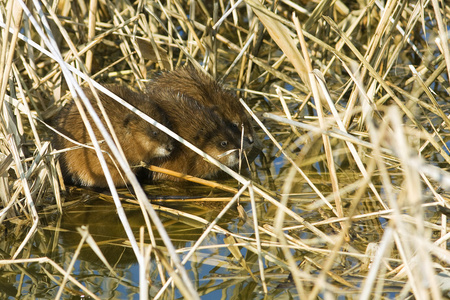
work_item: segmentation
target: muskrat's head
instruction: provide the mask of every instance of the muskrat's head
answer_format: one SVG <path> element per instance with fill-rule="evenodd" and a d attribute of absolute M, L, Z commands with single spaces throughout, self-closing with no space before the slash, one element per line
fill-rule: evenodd
<path fill-rule="evenodd" d="M 230 167 L 236 165 L 239 161 L 239 157 L 240 139 L 230 129 L 228 125 L 222 117 L 209 107 L 205 106 L 193 99 L 179 94 L 177 103 L 182 107 L 186 117 L 186 124 L 190 124 L 178 129 L 180 135 L 209 155 L 218 160 L 222 163 Z"/>
<path fill-rule="evenodd" d="M 225 165 L 231 167 L 237 165 L 239 161 L 239 142 L 235 140 L 235 138 L 228 130 L 217 132 L 212 138 L 208 139 L 204 145 L 202 150 Z"/>
<path fill-rule="evenodd" d="M 229 166 L 234 166 L 239 160 L 240 137 L 235 136 L 221 116 L 215 110 L 191 97 L 173 90 L 161 90 L 150 94 L 154 101 L 163 108 L 166 114 L 169 118 L 173 126 L 173 130 L 184 139 L 191 143 L 216 159 Z M 200 157 L 198 163 L 202 164 Z"/>

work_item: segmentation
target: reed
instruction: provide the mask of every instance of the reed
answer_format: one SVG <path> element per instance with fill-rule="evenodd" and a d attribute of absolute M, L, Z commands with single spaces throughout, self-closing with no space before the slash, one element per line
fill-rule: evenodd
<path fill-rule="evenodd" d="M 99 299 L 104 294 L 80 281 L 88 279 L 75 276 L 73 269 L 82 248 L 90 247 L 105 267 L 106 277 L 121 281 L 120 274 L 107 260 L 90 232 L 93 228 L 79 227 L 77 249 L 65 249 L 72 259 L 61 262 L 48 256 L 59 249 L 59 226 L 50 245 L 35 240 L 45 236 L 47 219 L 50 215 L 61 215 L 87 197 L 94 197 L 113 203 L 125 236 L 106 243 L 122 246 L 133 253 L 139 267 L 139 286 L 121 282 L 142 299 L 179 297 L 197 299 L 214 291 L 225 290 L 255 298 L 265 295 L 274 298 L 283 294 L 304 299 L 326 298 L 338 295 L 357 295 L 358 299 L 382 299 L 393 293 L 399 298 L 438 299 L 449 295 L 445 285 L 450 259 L 447 228 L 450 150 L 448 146 L 450 120 L 448 113 L 450 62 L 448 23 L 450 11 L 443 1 L 406 1 L 368 2 L 315 0 L 311 1 L 171 1 L 41 1 L 3 0 L 0 5 L 1 48 L 0 57 L 0 226 L 5 231 L 0 241 L 2 271 L 13 273 L 9 278 L 19 296 L 28 266 L 39 263 L 38 272 L 57 287 L 51 297 L 82 294 Z M 190 143 L 180 141 L 230 175 L 231 179 L 219 183 L 184 177 L 203 186 L 186 186 L 220 193 L 194 198 L 204 206 L 220 203 L 211 218 L 199 205 L 196 212 L 175 208 L 156 195 L 158 186 L 140 186 L 111 131 L 112 127 L 102 123 L 82 91 L 82 86 L 101 90 L 180 142 L 177 135 L 103 88 L 100 83 L 121 83 L 140 90 L 155 73 L 179 67 L 187 62 L 210 73 L 239 95 L 243 106 L 252 117 L 264 146 L 263 153 L 250 168 L 249 177 L 220 164 Z M 75 101 L 95 122 L 91 125 L 84 116 L 86 127 L 98 126 L 103 137 L 90 137 L 101 161 L 99 142 L 107 143 L 115 160 L 129 180 L 131 190 L 118 190 L 110 183 L 108 194 L 64 185 L 58 162 L 58 154 L 71 149 L 53 149 L 50 141 L 54 131 L 51 120 L 68 101 Z M 233 271 L 229 281 L 203 286 L 192 282 L 193 273 L 186 265 L 202 264 Z M 181 245 L 168 232 L 175 221 L 201 232 Z M 129 217 L 129 209 L 137 210 L 141 221 L 137 235 L 134 220 Z M 242 226 L 226 228 L 227 215 Z M 67 194 L 81 194 L 79 201 L 69 201 Z M 205 250 L 222 253 L 205 256 Z M 31 252 L 36 242 L 40 251 Z"/>

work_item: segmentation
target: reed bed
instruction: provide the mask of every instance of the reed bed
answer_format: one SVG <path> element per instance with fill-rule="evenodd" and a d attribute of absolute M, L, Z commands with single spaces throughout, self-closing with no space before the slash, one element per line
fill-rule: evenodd
<path fill-rule="evenodd" d="M 449 125 L 450 60 L 448 24 L 450 10 L 444 1 L 297 1 L 166 1 L 34 1 L 10 0 L 1 2 L 0 106 L 1 110 L 0 152 L 1 248 L 2 298 L 24 295 L 28 288 L 39 298 L 36 286 L 46 283 L 48 298 L 90 297 L 96 299 L 110 295 L 103 283 L 125 286 L 128 295 L 139 295 L 140 299 L 196 299 L 216 293 L 227 299 L 250 299 L 288 297 L 304 299 L 332 299 L 338 296 L 362 299 L 439 299 L 447 297 L 450 259 L 447 228 L 450 151 L 448 147 Z M 175 68 L 187 63 L 206 70 L 240 96 L 243 107 L 250 113 L 263 145 L 263 151 L 244 175 L 220 165 L 231 178 L 218 184 L 195 181 L 210 188 L 186 183 L 186 189 L 169 188 L 188 199 L 196 188 L 206 194 L 172 206 L 157 186 L 141 186 L 105 128 L 100 130 L 129 181 L 133 193 L 110 186 L 107 194 L 63 184 L 57 155 L 71 149 L 52 149 L 52 119 L 68 101 L 80 101 L 90 114 L 89 102 L 81 91 L 81 86 L 101 87 L 99 83 L 122 83 L 141 91 L 148 80 L 158 72 Z M 124 236 L 103 242 L 127 248 L 138 267 L 138 282 L 128 282 L 102 252 L 100 243 L 90 234 L 97 229 L 80 221 L 72 231 L 70 246 L 62 246 L 60 237 L 66 233 L 58 227 L 60 216 L 91 197 L 113 205 L 120 222 L 110 226 L 124 231 Z M 89 267 L 93 274 L 82 276 L 78 273 L 82 249 L 91 248 L 100 267 Z M 76 217 L 101 219 L 100 206 L 87 204 L 90 211 L 78 211 Z M 208 278 L 199 278 L 194 266 L 207 265 L 213 269 Z M 177 139 L 177 135 L 142 113 L 142 117 Z M 192 145 L 187 145 L 212 163 L 219 164 Z M 47 243 L 44 232 L 53 231 L 51 243 Z M 55 252 L 67 255 L 66 259 L 53 259 Z M 188 211 L 182 208 L 189 203 L 195 206 Z M 223 191 L 209 195 L 211 189 Z"/>

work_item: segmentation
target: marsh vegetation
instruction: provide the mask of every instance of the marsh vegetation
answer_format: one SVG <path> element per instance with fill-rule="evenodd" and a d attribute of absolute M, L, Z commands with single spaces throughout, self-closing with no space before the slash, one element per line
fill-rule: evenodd
<path fill-rule="evenodd" d="M 336 299 L 439 299 L 448 297 L 449 268 L 450 261 L 448 224 L 450 179 L 449 120 L 450 65 L 449 32 L 450 7 L 443 1 L 301 1 L 201 1 L 42 1 L 2 0 L 0 7 L 1 44 L 0 65 L 0 225 L 0 298 L 185 299 Z M 139 91 L 156 73 L 188 64 L 204 69 L 243 99 L 242 103 L 251 115 L 256 133 L 262 144 L 262 153 L 240 171 L 227 169 L 217 181 L 148 184 L 140 185 L 129 171 L 129 188 L 95 190 L 63 184 L 57 156 L 68 149 L 53 149 L 51 142 L 53 117 L 75 97 L 87 108 L 84 96 L 73 97 L 84 87 L 118 82 Z M 120 154 L 114 159 L 126 165 Z"/>

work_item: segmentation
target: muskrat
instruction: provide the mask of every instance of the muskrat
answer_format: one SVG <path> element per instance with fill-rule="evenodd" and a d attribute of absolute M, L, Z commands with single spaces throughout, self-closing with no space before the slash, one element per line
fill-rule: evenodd
<path fill-rule="evenodd" d="M 105 94 L 98 91 L 99 98 L 110 120 L 124 154 L 130 166 L 138 165 L 142 162 L 150 163 L 153 159 L 168 156 L 173 149 L 173 139 Z M 91 148 L 83 147 L 62 153 L 61 164 L 65 177 L 72 183 L 86 186 L 107 187 L 107 182 L 95 151 Z M 91 141 L 74 101 L 61 110 L 55 122 L 55 129 L 72 139 L 83 144 L 87 144 Z M 169 122 L 161 108 L 145 94 L 135 92 L 124 86 L 116 85 L 106 85 L 105 87 L 118 96 L 163 125 L 170 126 Z M 118 169 L 118 164 L 114 164 L 109 155 L 104 155 L 115 186 L 124 186 L 128 180 L 122 176 Z M 59 149 L 71 147 L 76 145 L 56 133 L 54 137 L 54 148 Z M 103 123 L 106 124 L 91 89 L 84 88 L 83 91 L 92 104 Z M 88 114 L 88 119 L 98 140 L 104 139 Z M 100 143 L 101 150 L 111 152 L 106 143 Z"/>
<path fill-rule="evenodd" d="M 164 110 L 171 123 L 173 131 L 189 142 L 229 167 L 235 166 L 239 161 L 239 148 L 240 140 L 236 138 L 221 117 L 212 109 L 203 105 L 185 94 L 181 94 L 170 89 L 163 89 L 156 91 L 155 89 L 151 94 L 152 99 Z M 175 148 L 170 155 L 159 160 L 159 166 L 161 167 L 197 177 L 207 178 L 215 175 L 220 170 L 218 168 L 185 146 L 177 143 Z M 153 173 L 153 179 L 157 181 L 162 180 L 178 180 L 174 177 L 159 173 Z"/>
<path fill-rule="evenodd" d="M 200 71 L 189 65 L 187 65 L 176 70 L 165 72 L 156 77 L 147 86 L 148 93 L 156 92 L 160 90 L 171 89 L 175 92 L 185 95 L 214 111 L 222 118 L 226 125 L 236 138 L 240 139 L 242 135 L 242 128 L 244 129 L 243 148 L 250 148 L 256 139 L 255 132 L 244 109 L 235 95 L 221 85 L 210 76 Z"/>

